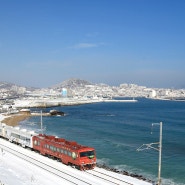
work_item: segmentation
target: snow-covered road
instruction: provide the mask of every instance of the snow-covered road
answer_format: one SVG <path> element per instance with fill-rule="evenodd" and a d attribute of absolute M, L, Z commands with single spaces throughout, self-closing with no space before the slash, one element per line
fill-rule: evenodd
<path fill-rule="evenodd" d="M 151 185 L 150 183 L 127 176 L 108 171 L 104 169 L 98 168 L 97 167 L 93 170 L 85 171 L 81 171 L 72 168 L 54 160 L 48 158 L 32 151 L 21 147 L 4 140 L 0 138 L 0 182 L 6 185 L 50 185 L 52 184 L 57 185 L 66 184 L 64 185 L 73 184 L 77 184 L 84 185 L 82 184 L 102 185 L 107 184 L 107 185 L 111 184 L 132 185 Z"/>

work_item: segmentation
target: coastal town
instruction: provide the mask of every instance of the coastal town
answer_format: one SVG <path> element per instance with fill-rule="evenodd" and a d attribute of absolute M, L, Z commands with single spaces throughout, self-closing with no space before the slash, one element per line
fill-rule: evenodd
<path fill-rule="evenodd" d="M 40 88 L 26 87 L 10 83 L 4 82 L 0 82 L 0 113 L 2 117 L 4 115 L 3 122 L 9 125 L 14 126 L 18 125 L 20 121 L 24 120 L 28 117 L 37 114 L 40 116 L 40 112 L 36 113 L 32 112 L 30 108 L 43 108 L 50 107 L 65 106 L 85 104 L 103 102 L 122 102 L 124 103 L 129 102 L 133 103 L 137 102 L 141 98 L 145 98 L 175 101 L 185 101 L 185 89 L 173 89 L 149 88 L 145 86 L 141 86 L 134 84 L 127 84 L 125 83 L 118 86 L 110 86 L 102 83 L 98 84 L 92 83 L 85 80 L 71 78 L 61 83 L 47 88 Z M 53 113 L 48 112 L 42 115 L 44 116 L 51 116 Z M 66 114 L 62 113 L 54 112 L 54 113 L 59 114 Z"/>
<path fill-rule="evenodd" d="M 149 88 L 145 86 L 141 86 L 134 84 L 128 84 L 124 83 L 117 86 L 111 86 L 102 83 L 98 84 L 92 83 L 84 80 L 76 79 L 69 79 L 59 84 L 46 88 L 37 88 L 25 87 L 10 83 L 0 82 L 0 110 L 1 112 L 5 111 L 10 108 L 47 107 L 66 105 L 70 105 L 100 102 L 117 98 L 126 98 L 133 99 L 141 97 L 157 99 L 182 101 L 185 100 L 185 89 L 176 89 L 154 88 Z"/>

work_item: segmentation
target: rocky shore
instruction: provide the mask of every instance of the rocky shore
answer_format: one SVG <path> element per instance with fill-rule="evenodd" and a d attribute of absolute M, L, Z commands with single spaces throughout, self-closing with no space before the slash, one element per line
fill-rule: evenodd
<path fill-rule="evenodd" d="M 102 168 L 106 170 L 111 171 L 115 173 L 118 173 L 124 175 L 130 176 L 138 179 L 141 180 L 148 182 L 154 185 L 155 185 L 155 182 L 151 180 L 146 178 L 141 175 L 130 173 L 126 171 L 119 170 L 115 168 L 110 167 L 104 164 L 101 164 L 97 163 L 97 167 Z"/>

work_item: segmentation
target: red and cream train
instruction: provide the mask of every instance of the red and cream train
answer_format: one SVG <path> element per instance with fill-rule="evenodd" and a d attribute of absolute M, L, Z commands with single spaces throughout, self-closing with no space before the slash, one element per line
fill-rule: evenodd
<path fill-rule="evenodd" d="M 58 160 L 65 164 L 73 166 L 81 170 L 85 170 L 92 169 L 96 166 L 96 156 L 94 148 L 93 148 L 86 146 L 81 145 L 76 142 L 72 141 L 68 141 L 62 138 L 60 138 L 53 136 L 42 134 L 38 134 L 32 131 L 28 131 L 25 129 L 21 129 L 18 127 L 14 127 L 8 126 L 4 124 L 0 124 L 0 137 L 2 137 L 10 141 L 11 142 L 21 145 L 23 147 L 28 147 L 34 150 L 39 152 L 41 154 Z"/>

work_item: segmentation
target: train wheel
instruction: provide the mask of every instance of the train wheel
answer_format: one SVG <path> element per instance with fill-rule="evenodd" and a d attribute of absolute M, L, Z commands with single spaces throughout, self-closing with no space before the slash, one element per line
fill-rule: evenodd
<path fill-rule="evenodd" d="M 59 158 L 55 159 L 59 162 L 61 162 L 63 161 Z"/>
<path fill-rule="evenodd" d="M 77 165 L 77 169 L 81 170 L 79 171 L 84 171 L 85 170 L 84 167 L 79 165 L 78 167 Z"/>

